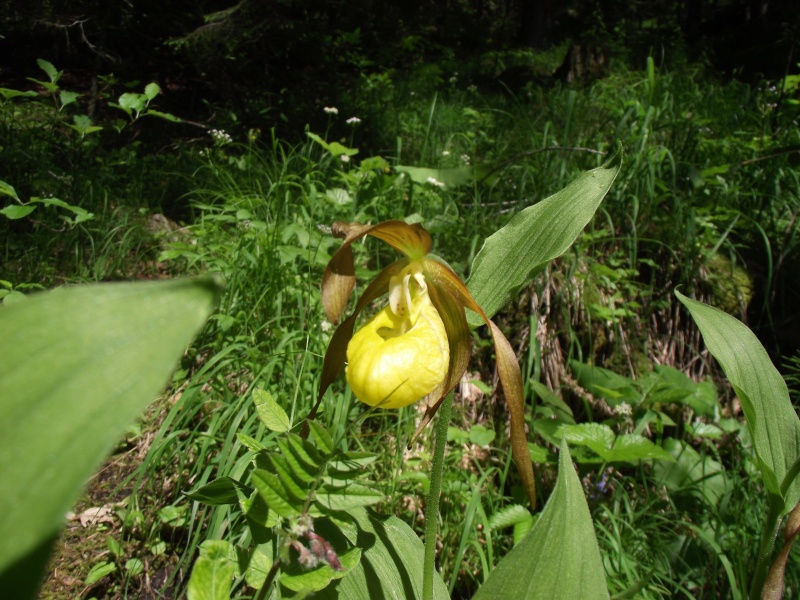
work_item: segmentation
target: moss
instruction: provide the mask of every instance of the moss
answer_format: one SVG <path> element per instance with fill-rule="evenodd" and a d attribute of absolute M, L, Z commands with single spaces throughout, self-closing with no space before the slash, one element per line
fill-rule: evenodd
<path fill-rule="evenodd" d="M 714 306 L 734 316 L 740 317 L 745 311 L 753 296 L 753 280 L 749 273 L 739 264 L 733 263 L 728 257 L 721 254 L 714 254 L 706 265 L 707 271 L 707 280 L 711 290 L 710 303 Z"/>

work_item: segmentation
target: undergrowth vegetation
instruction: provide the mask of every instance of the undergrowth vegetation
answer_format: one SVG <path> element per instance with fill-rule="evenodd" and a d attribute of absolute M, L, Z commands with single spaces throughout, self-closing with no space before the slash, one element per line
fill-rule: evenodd
<path fill-rule="evenodd" d="M 562 189 L 581 172 L 601 165 L 621 144 L 626 162 L 597 215 L 569 253 L 556 261 L 497 316 L 521 363 L 538 487 L 545 499 L 555 484 L 556 453 L 563 425 L 589 502 L 612 595 L 642 598 L 714 598 L 746 595 L 757 555 L 765 500 L 741 406 L 701 344 L 699 332 L 672 295 L 675 288 L 749 322 L 784 370 L 797 402 L 800 245 L 796 222 L 800 206 L 798 105 L 778 101 L 774 82 L 756 88 L 734 81 L 716 81 L 695 64 L 661 72 L 650 59 L 644 72 L 617 68 L 586 87 L 528 85 L 494 90 L 462 74 L 421 70 L 407 77 L 391 72 L 365 79 L 350 92 L 349 107 L 327 108 L 328 130 L 300 132 L 300 141 L 288 142 L 267 131 L 202 129 L 144 105 L 129 109 L 110 80 L 103 110 L 89 122 L 84 105 L 58 88 L 36 96 L 6 93 L 0 104 L 0 191 L 7 199 L 0 227 L 0 282 L 7 303 L 36 288 L 69 283 L 221 273 L 226 285 L 219 307 L 174 374 L 171 391 L 129 443 L 144 449 L 142 463 L 119 483 L 112 538 L 145 540 L 128 554 L 102 546 L 89 550 L 81 588 L 87 597 L 137 596 L 145 583 L 128 559 L 172 556 L 168 587 L 182 589 L 204 540 L 242 541 L 250 535 L 237 505 L 206 505 L 190 493 L 223 476 L 242 477 L 249 469 L 248 439 L 269 445 L 277 438 L 258 416 L 257 400 L 265 392 L 284 409 L 292 426 L 300 423 L 313 406 L 332 329 L 321 307 L 319 281 L 339 242 L 330 235 L 333 221 L 372 223 L 396 218 L 423 224 L 434 238 L 434 249 L 463 278 L 484 239 L 521 210 Z M 438 560 L 452 598 L 468 598 L 533 523 L 509 453 L 506 406 L 496 398 L 493 350 L 484 329 L 473 333 L 473 367 L 458 387 L 447 435 Z M 342 382 L 335 383 L 317 418 L 342 452 L 373 453 L 362 469 L 379 492 L 378 511 L 396 515 L 422 535 L 433 448 L 428 430 L 407 447 L 426 407 L 367 412 Z M 389 252 L 371 244 L 354 244 L 358 277 L 374 275 L 393 260 Z M 787 598 L 800 591 L 800 565 L 792 554 L 786 580 Z M 253 597 L 253 588 L 238 578 L 237 597 Z M 36 204 L 36 211 L 18 215 L 5 209 Z M 54 574 L 44 591 L 57 598 L 58 581 Z"/>

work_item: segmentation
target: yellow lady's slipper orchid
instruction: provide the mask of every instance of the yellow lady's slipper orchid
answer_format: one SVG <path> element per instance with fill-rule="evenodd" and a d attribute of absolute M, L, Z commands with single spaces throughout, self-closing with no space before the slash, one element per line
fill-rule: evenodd
<path fill-rule="evenodd" d="M 356 397 L 367 404 L 384 408 L 401 408 L 427 396 L 431 402 L 417 433 L 431 420 L 445 397 L 460 380 L 467 368 L 470 355 L 470 334 L 465 315 L 466 308 L 478 313 L 489 327 L 494 341 L 498 372 L 509 408 L 510 418 L 510 433 L 513 455 L 532 505 L 536 503 L 535 485 L 525 431 L 522 378 L 515 354 L 508 341 L 471 296 L 465 284 L 451 268 L 430 254 L 432 241 L 427 231 L 418 224 L 411 225 L 401 221 L 387 221 L 374 225 L 336 222 L 331 233 L 345 239 L 328 264 L 323 279 L 321 294 L 323 306 L 330 321 L 338 324 L 355 284 L 354 259 L 351 244 L 366 234 L 381 239 L 405 255 L 381 271 L 361 294 L 351 315 L 341 322 L 330 341 L 324 361 L 317 402 L 307 419 L 313 419 L 327 389 L 338 376 L 347 361 L 346 378 Z M 389 303 L 354 335 L 354 325 L 361 311 L 379 297 L 388 294 Z"/>
<path fill-rule="evenodd" d="M 431 392 L 444 381 L 449 369 L 449 346 L 444 324 L 429 296 L 419 263 L 412 263 L 390 281 L 390 303 L 354 334 L 347 347 L 346 378 L 356 397 L 366 404 L 383 408 L 400 408 L 416 402 Z"/>

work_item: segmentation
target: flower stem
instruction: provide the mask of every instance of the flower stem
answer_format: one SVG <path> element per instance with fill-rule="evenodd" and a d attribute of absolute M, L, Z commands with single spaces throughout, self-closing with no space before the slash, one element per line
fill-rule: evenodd
<path fill-rule="evenodd" d="M 435 446 L 430 477 L 430 486 L 425 513 L 425 543 L 423 581 L 423 600 L 433 600 L 433 587 L 435 572 L 436 542 L 439 511 L 439 501 L 442 481 L 444 458 L 453 392 L 451 391 L 439 408 L 437 422 L 435 430 Z"/>
<path fill-rule="evenodd" d="M 776 539 L 778 534 L 781 520 L 781 513 L 783 506 L 783 500 L 778 496 L 770 495 L 768 499 L 768 509 L 766 517 L 766 521 L 763 527 L 761 545 L 759 550 L 758 559 L 755 571 L 752 578 L 749 596 L 750 599 L 756 599 L 760 598 L 769 567 L 771 563 Z"/>

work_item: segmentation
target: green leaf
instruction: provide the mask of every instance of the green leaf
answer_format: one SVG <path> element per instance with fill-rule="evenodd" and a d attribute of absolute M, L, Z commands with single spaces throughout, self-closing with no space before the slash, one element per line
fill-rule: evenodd
<path fill-rule="evenodd" d="M 0 95 L 7 100 L 16 97 L 34 97 L 38 94 L 34 91 L 23 91 L 0 87 Z"/>
<path fill-rule="evenodd" d="M 471 443 L 480 446 L 488 446 L 495 439 L 496 435 L 495 431 L 487 429 L 485 426 L 479 424 L 471 426 L 469 433 L 469 439 Z"/>
<path fill-rule="evenodd" d="M 5 195 L 9 196 L 13 198 L 19 202 L 21 202 L 14 187 L 4 181 L 0 180 L 0 195 Z"/>
<path fill-rule="evenodd" d="M 782 514 L 789 512 L 800 500 L 800 481 L 792 467 L 800 457 L 800 422 L 790 400 L 787 385 L 752 331 L 739 321 L 723 311 L 690 299 L 676 290 L 676 296 L 688 309 L 700 330 L 708 350 L 719 362 L 741 402 L 765 485 L 770 493 L 781 498 L 784 504 Z"/>
<path fill-rule="evenodd" d="M 117 569 L 116 565 L 112 562 L 103 562 L 92 567 L 84 582 L 86 586 L 90 586 L 110 574 L 116 571 Z"/>
<path fill-rule="evenodd" d="M 252 395 L 258 415 L 263 424 L 269 429 L 280 433 L 287 432 L 290 428 L 290 422 L 287 414 L 268 391 L 261 389 L 255 388 Z"/>
<path fill-rule="evenodd" d="M 146 108 L 146 99 L 143 94 L 131 93 L 125 93 L 120 96 L 118 100 L 118 104 L 113 103 L 109 103 L 109 106 L 122 109 L 125 112 L 131 117 L 135 111 L 135 117 L 138 118 L 139 114 Z"/>
<path fill-rule="evenodd" d="M 612 430 L 608 425 L 596 423 L 582 423 L 582 424 L 566 426 L 563 431 L 567 441 L 572 445 L 585 446 L 602 458 L 604 462 L 636 462 L 640 460 L 653 459 L 673 461 L 672 455 L 649 440 L 637 434 L 626 434 L 616 437 Z"/>
<path fill-rule="evenodd" d="M 217 505 L 234 504 L 239 501 L 239 496 L 237 488 L 242 490 L 246 494 L 252 493 L 251 489 L 230 477 L 224 476 L 202 486 L 196 490 L 188 492 L 185 495 L 192 500 L 201 502 L 210 505 Z"/>
<path fill-rule="evenodd" d="M 699 497 L 709 506 L 716 507 L 723 496 L 731 490 L 730 480 L 726 476 L 723 466 L 710 456 L 700 454 L 692 447 L 672 438 L 666 438 L 663 442 L 664 449 L 669 452 L 674 459 L 674 465 L 663 462 L 654 464 L 653 476 L 656 481 L 664 484 L 672 494 L 685 493 Z"/>
<path fill-rule="evenodd" d="M 9 205 L 0 210 L 0 213 L 12 220 L 20 219 L 25 217 L 31 213 L 36 209 L 36 205 Z"/>
<path fill-rule="evenodd" d="M 170 113 L 167 113 L 151 109 L 149 109 L 141 116 L 150 116 L 159 118 L 170 122 L 177 123 L 182 123 L 184 120 Z"/>
<path fill-rule="evenodd" d="M 90 118 L 86 115 L 74 115 L 73 118 L 74 125 L 70 125 L 71 128 L 83 136 L 87 134 L 103 130 L 102 126 L 94 126 Z"/>
<path fill-rule="evenodd" d="M 77 101 L 79 94 L 75 92 L 61 90 L 59 93 L 59 97 L 62 109 L 68 105 L 73 103 Z"/>
<path fill-rule="evenodd" d="M 153 81 L 146 86 L 144 90 L 144 94 L 148 101 L 153 100 L 161 91 L 160 86 Z"/>
<path fill-rule="evenodd" d="M 518 504 L 514 504 L 503 508 L 492 515 L 489 519 L 488 525 L 490 530 L 502 529 L 513 526 L 525 522 L 532 523 L 533 517 L 527 508 Z"/>
<path fill-rule="evenodd" d="M 624 434 L 617 437 L 612 448 L 603 458 L 608 462 L 630 462 L 634 463 L 643 460 L 653 459 L 672 462 L 674 460 L 671 454 L 645 437 L 637 434 Z"/>
<path fill-rule="evenodd" d="M 55 83 L 59 80 L 62 73 L 57 70 L 52 63 L 43 59 L 37 59 L 37 64 L 46 74 L 50 80 L 51 83 Z"/>
<path fill-rule="evenodd" d="M 273 562 L 272 558 L 260 547 L 256 547 L 250 557 L 245 573 L 245 578 L 249 586 L 259 590 L 263 585 L 269 572 L 272 568 Z"/>
<path fill-rule="evenodd" d="M 329 510 L 337 511 L 350 509 L 355 507 L 366 506 L 382 501 L 386 497 L 379 490 L 357 483 L 350 482 L 343 485 L 335 485 L 328 483 L 323 484 L 316 492 L 315 500 L 320 505 Z"/>
<path fill-rule="evenodd" d="M 626 402 L 633 405 L 637 404 L 641 398 L 640 392 L 636 389 L 634 380 L 616 373 L 607 369 L 571 360 L 570 366 L 579 384 L 592 394 L 603 398 L 613 406 Z"/>
<path fill-rule="evenodd" d="M 252 481 L 259 494 L 271 511 L 273 511 L 283 517 L 293 517 L 301 512 L 304 501 L 293 497 L 286 489 L 278 476 L 263 469 L 255 469 L 252 474 Z"/>
<path fill-rule="evenodd" d="M 490 318 L 551 261 L 565 252 L 592 218 L 620 170 L 622 155 L 619 151 L 612 160 L 600 167 L 584 173 L 564 189 L 519 213 L 506 225 L 488 238 L 473 262 L 470 276 L 467 285 L 473 297 Z M 468 323 L 474 328 L 483 322 L 476 314 L 468 313 Z"/>
<path fill-rule="evenodd" d="M 315 531 L 325 537 L 336 549 L 345 545 L 357 545 L 362 549 L 361 561 L 340 580 L 335 581 L 314 596 L 315 600 L 359 600 L 418 599 L 422 597 L 424 547 L 419 538 L 409 526 L 395 516 L 383 516 L 364 508 L 349 510 L 348 515 L 353 520 L 335 524 L 330 519 L 318 519 L 315 523 Z M 434 587 L 433 600 L 450 600 L 447 590 L 437 571 L 434 575 Z"/>
<path fill-rule="evenodd" d="M 87 285 L 33 294 L 24 302 L 0 308 L 0 418 L 0 546 L 0 590 L 39 575 L 36 560 L 47 559 L 42 546 L 59 531 L 65 514 L 88 478 L 124 434 L 132 421 L 162 390 L 186 346 L 206 320 L 218 298 L 219 286 L 210 280 L 149 283 Z"/>
<path fill-rule="evenodd" d="M 559 473 L 555 488 L 543 511 L 528 535 L 501 560 L 475 595 L 472 600 L 550 600 L 554 598 L 607 599 L 608 595 L 604 569 L 583 488 L 572 464 L 566 440 L 562 440 L 559 464 Z"/>
<path fill-rule="evenodd" d="M 336 157 L 344 155 L 347 156 L 352 156 L 358 153 L 359 149 L 349 148 L 337 142 L 328 143 L 319 136 L 311 132 L 306 132 L 308 137 L 320 145 L 331 154 Z"/>
<path fill-rule="evenodd" d="M 52 197 L 32 197 L 30 200 L 31 203 L 35 203 L 42 204 L 46 206 L 57 206 L 66 210 L 74 214 L 75 218 L 61 217 L 70 224 L 75 225 L 90 220 L 94 219 L 94 214 L 87 211 L 81 207 L 70 204 L 58 198 Z"/>
<path fill-rule="evenodd" d="M 320 424 L 315 420 L 307 421 L 310 427 L 310 430 L 320 450 L 324 454 L 328 454 L 332 453 L 334 448 L 333 441 L 328 431 Z"/>
<path fill-rule="evenodd" d="M 230 596 L 232 581 L 235 571 L 235 564 L 224 558 L 213 559 L 205 557 L 201 557 L 195 562 L 187 589 L 187 600 L 229 600 Z"/>
<path fill-rule="evenodd" d="M 541 400 L 544 405 L 548 408 L 553 416 L 555 416 L 557 421 L 569 424 L 575 424 L 574 416 L 571 409 L 562 399 L 543 384 L 537 381 L 533 381 L 532 384 L 534 392 Z"/>
<path fill-rule="evenodd" d="M 352 548 L 338 556 L 342 569 L 338 570 L 333 569 L 330 565 L 323 563 L 313 569 L 303 572 L 291 572 L 292 564 L 281 576 L 280 581 L 281 585 L 293 591 L 318 591 L 327 587 L 332 580 L 341 579 L 358 564 L 361 557 L 361 550 L 357 548 Z"/>
<path fill-rule="evenodd" d="M 144 565 L 141 559 L 133 558 L 126 561 L 125 568 L 129 576 L 136 576 L 140 574 L 144 571 Z"/>
<path fill-rule="evenodd" d="M 117 558 L 121 557 L 123 553 L 122 547 L 118 540 L 112 536 L 107 536 L 106 541 L 106 545 L 108 549 L 109 553 L 112 557 Z"/>

